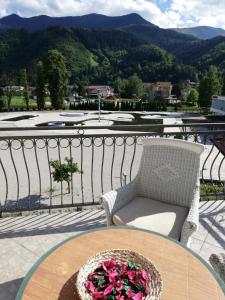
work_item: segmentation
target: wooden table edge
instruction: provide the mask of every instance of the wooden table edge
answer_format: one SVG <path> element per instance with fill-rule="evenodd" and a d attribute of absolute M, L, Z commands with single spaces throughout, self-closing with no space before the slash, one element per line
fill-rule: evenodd
<path fill-rule="evenodd" d="M 71 240 L 72 240 L 78 237 L 92 232 L 104 230 L 123 229 L 127 229 L 137 231 L 141 231 L 162 237 L 175 243 L 189 252 L 196 258 L 205 266 L 215 279 L 225 295 L 225 284 L 221 278 L 220 277 L 207 262 L 196 253 L 194 251 L 177 241 L 172 238 L 163 235 L 159 233 L 144 229 L 131 227 L 127 226 L 111 226 L 109 227 L 105 227 L 97 228 L 85 231 L 82 232 L 68 238 L 56 245 L 50 249 L 38 259 L 28 272 L 22 282 L 16 296 L 15 300 L 22 300 L 23 295 L 26 287 L 33 274 L 44 260 L 57 249 Z"/>

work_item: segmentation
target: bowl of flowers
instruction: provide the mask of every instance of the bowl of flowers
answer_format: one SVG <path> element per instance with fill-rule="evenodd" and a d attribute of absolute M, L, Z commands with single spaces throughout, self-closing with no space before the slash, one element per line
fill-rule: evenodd
<path fill-rule="evenodd" d="M 81 268 L 77 277 L 76 286 L 78 294 L 81 300 L 155 300 L 159 300 L 162 292 L 162 279 L 160 273 L 149 259 L 133 251 L 117 249 L 118 250 L 110 250 L 98 253 L 87 261 Z"/>

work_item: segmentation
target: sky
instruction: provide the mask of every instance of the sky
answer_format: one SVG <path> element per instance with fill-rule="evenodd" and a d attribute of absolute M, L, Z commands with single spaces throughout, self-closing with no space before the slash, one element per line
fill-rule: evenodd
<path fill-rule="evenodd" d="M 52 16 L 67 16 L 72 15 L 77 16 L 92 13 L 99 13 L 113 16 L 126 14 L 135 12 L 139 14 L 147 20 L 163 28 L 184 27 L 190 27 L 202 25 L 224 28 L 225 30 L 225 0 L 0 0 L 0 17 L 15 13 L 23 17 L 29 17 L 42 14 Z"/>

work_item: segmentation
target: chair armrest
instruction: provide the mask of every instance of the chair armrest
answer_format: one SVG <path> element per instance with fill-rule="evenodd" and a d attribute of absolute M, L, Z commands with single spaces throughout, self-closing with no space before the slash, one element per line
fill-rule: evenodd
<path fill-rule="evenodd" d="M 190 209 L 183 226 L 181 236 L 181 242 L 187 246 L 190 246 L 191 236 L 198 230 L 199 222 L 199 209 L 200 189 L 200 185 L 199 183 L 196 187 L 193 199 L 191 204 Z"/>
<path fill-rule="evenodd" d="M 133 199 L 135 198 L 136 194 L 136 180 L 135 180 L 130 183 L 122 187 L 112 191 L 108 192 L 101 197 L 100 202 L 105 210 L 106 214 L 107 222 L 107 226 L 113 225 L 112 224 L 112 217 L 115 212 L 124 206 L 128 203 Z"/>

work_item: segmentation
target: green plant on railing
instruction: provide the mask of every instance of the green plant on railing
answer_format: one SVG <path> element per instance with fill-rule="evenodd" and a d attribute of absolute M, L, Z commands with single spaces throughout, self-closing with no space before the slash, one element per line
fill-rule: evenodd
<path fill-rule="evenodd" d="M 62 163 L 58 160 L 52 160 L 51 159 L 50 164 L 53 169 L 52 174 L 54 181 L 58 182 L 63 182 L 63 181 L 67 182 L 68 186 L 68 193 L 70 193 L 70 184 L 72 180 L 72 175 L 76 173 L 82 173 L 79 167 L 78 163 L 74 162 L 73 158 L 71 158 L 65 157 L 65 163 Z"/>

